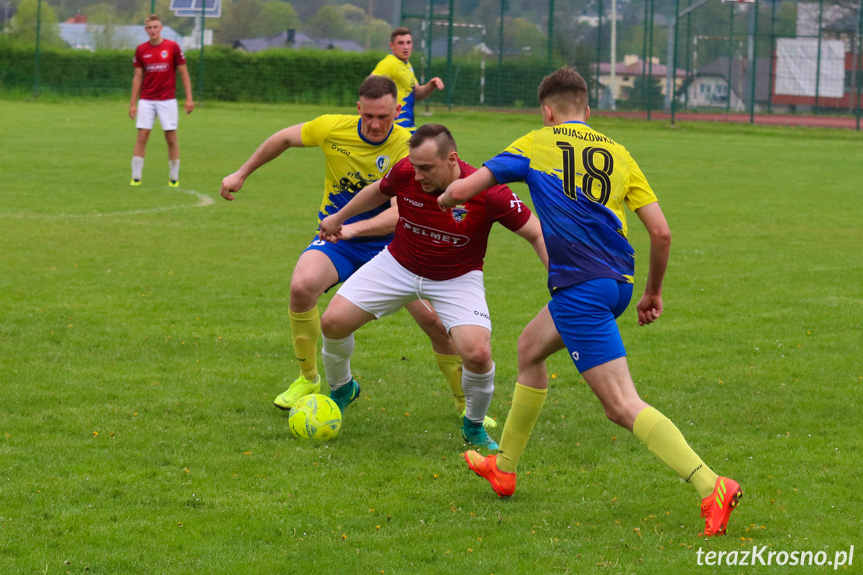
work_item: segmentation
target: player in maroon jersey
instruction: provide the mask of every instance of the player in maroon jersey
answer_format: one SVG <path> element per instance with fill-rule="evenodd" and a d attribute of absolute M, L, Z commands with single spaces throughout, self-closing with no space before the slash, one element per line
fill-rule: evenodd
<path fill-rule="evenodd" d="M 179 45 L 172 41 L 161 37 L 162 25 L 159 16 L 152 14 L 146 19 L 145 28 L 150 39 L 137 47 L 133 61 L 134 69 L 129 116 L 136 121 L 138 132 L 132 160 L 132 187 L 141 184 L 143 166 L 146 146 L 157 115 L 168 146 L 169 176 L 169 187 L 179 187 L 179 149 L 176 130 L 178 123 L 178 106 L 176 98 L 176 75 L 180 74 L 185 90 L 184 110 L 189 115 L 194 109 L 191 84 L 184 55 Z"/>
<path fill-rule="evenodd" d="M 439 315 L 463 361 L 462 384 L 466 399 L 466 413 L 463 423 L 463 437 L 471 444 L 494 450 L 498 446 L 481 426 L 493 395 L 495 370 L 490 343 L 491 323 L 484 292 L 482 268 L 491 226 L 496 221 L 528 241 L 547 268 L 547 255 L 538 220 L 507 186 L 492 186 L 467 203 L 443 212 L 437 207 L 437 197 L 454 181 L 477 170 L 459 159 L 452 134 L 443 125 L 427 124 L 418 129 L 409 142 L 409 156 L 397 163 L 384 178 L 368 186 L 339 211 L 320 223 L 320 237 L 332 241 L 338 241 L 342 223 L 353 215 L 380 205 L 394 197 L 400 213 L 392 243 L 346 281 L 331 301 L 322 317 L 323 361 L 332 397 L 343 411 L 359 394 L 360 387 L 351 375 L 350 360 L 354 345 L 353 333 L 367 322 L 395 312 L 416 298 L 429 301 Z"/>

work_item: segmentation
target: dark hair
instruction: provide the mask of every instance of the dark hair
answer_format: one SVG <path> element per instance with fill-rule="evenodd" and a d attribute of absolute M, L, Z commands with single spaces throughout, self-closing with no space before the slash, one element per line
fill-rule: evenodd
<path fill-rule="evenodd" d="M 573 67 L 565 66 L 544 77 L 538 89 L 538 96 L 541 104 L 545 104 L 548 100 L 552 100 L 554 105 L 560 108 L 581 111 L 585 110 L 588 104 L 588 90 L 586 81 Z"/>
<path fill-rule="evenodd" d="M 399 36 L 408 35 L 412 35 L 410 29 L 406 27 L 398 27 L 393 30 L 391 34 L 390 43 L 395 42 L 395 39 Z"/>
<path fill-rule="evenodd" d="M 388 77 L 377 75 L 369 75 L 361 85 L 358 92 L 359 97 L 371 100 L 376 100 L 390 94 L 396 100 L 397 98 L 397 88 L 394 82 Z"/>
<path fill-rule="evenodd" d="M 456 144 L 454 138 L 449 130 L 444 126 L 440 124 L 426 124 L 419 127 L 411 137 L 408 143 L 409 148 L 413 149 L 420 146 L 427 140 L 432 139 L 436 142 L 438 149 L 438 157 L 445 158 L 452 152 L 457 150 Z"/>

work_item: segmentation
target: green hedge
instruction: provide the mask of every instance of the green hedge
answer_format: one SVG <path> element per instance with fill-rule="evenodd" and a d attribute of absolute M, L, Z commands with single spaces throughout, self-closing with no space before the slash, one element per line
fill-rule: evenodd
<path fill-rule="evenodd" d="M 233 50 L 213 48 L 204 50 L 204 97 L 227 101 L 279 101 L 334 104 L 345 105 L 356 102 L 358 87 L 373 69 L 383 54 L 377 53 L 347 53 L 335 51 L 309 50 L 272 50 L 251 54 Z M 193 77 L 198 78 L 199 54 L 187 55 Z"/>
<path fill-rule="evenodd" d="M 132 52 L 107 51 L 93 52 L 74 50 L 43 51 L 39 54 L 40 88 L 61 93 L 102 93 L 119 90 L 120 86 L 127 85 L 124 90 L 128 92 L 131 87 L 131 68 Z M 0 44 L 0 89 L 28 89 L 34 87 L 34 76 L 36 57 L 33 49 L 29 47 L 21 48 L 7 46 Z"/>
<path fill-rule="evenodd" d="M 272 50 L 256 53 L 248 53 L 221 47 L 207 47 L 204 53 L 203 76 L 203 94 L 199 93 L 200 51 L 189 51 L 186 55 L 196 100 L 291 102 L 349 105 L 355 102 L 358 87 L 384 54 L 378 52 L 360 53 L 314 50 Z M 133 52 L 126 50 L 108 50 L 95 52 L 68 50 L 43 50 L 39 55 L 40 77 L 38 86 L 40 93 L 83 95 L 128 94 L 131 88 Z M 486 65 L 485 104 L 495 106 L 536 106 L 536 86 L 548 71 L 545 61 L 519 60 L 504 63 L 501 69 L 496 62 Z M 443 78 L 447 85 L 447 92 L 434 94 L 432 101 L 462 106 L 480 106 L 480 63 L 476 61 L 455 62 L 447 74 L 445 59 L 432 61 L 434 74 Z M 34 87 L 35 54 L 32 47 L 20 47 L 0 42 L 0 91 L 29 93 Z M 178 93 L 182 98 L 182 86 L 178 84 Z"/>

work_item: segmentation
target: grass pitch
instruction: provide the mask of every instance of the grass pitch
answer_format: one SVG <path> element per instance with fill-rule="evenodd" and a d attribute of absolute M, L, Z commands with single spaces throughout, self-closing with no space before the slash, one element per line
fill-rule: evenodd
<path fill-rule="evenodd" d="M 232 204 L 218 197 L 221 178 L 236 169 L 269 134 L 331 110 L 311 107 L 207 104 L 181 120 L 181 188 L 168 189 L 164 141 L 158 129 L 152 134 L 141 188 L 128 187 L 134 129 L 123 102 L 91 101 L 40 103 L 3 101 L 0 107 L 0 378 L 3 394 L 0 421 L 0 574 L 375 573 L 749 573 L 752 567 L 698 567 L 698 551 L 770 550 L 833 553 L 858 546 L 857 558 L 843 572 L 859 572 L 862 558 L 859 388 L 863 383 L 863 244 L 861 194 L 863 143 L 856 132 L 688 124 L 678 127 L 593 117 L 591 125 L 628 146 L 657 192 L 674 234 L 665 292 L 665 315 L 654 325 L 638 329 L 632 305 L 620 322 L 634 378 L 643 397 L 675 422 L 709 466 L 740 481 L 746 493 L 725 537 L 704 541 L 696 494 L 625 431 L 610 424 L 564 353 L 550 359 L 550 397 L 522 461 L 516 497 L 502 501 L 464 465 L 457 419 L 425 338 L 404 311 L 358 331 L 353 365 L 364 395 L 348 410 L 340 437 L 324 445 L 294 440 L 272 400 L 295 376 L 287 318 L 287 288 L 293 264 L 314 233 L 324 165 L 318 150 L 292 150 L 251 177 Z M 515 342 L 521 329 L 548 299 L 543 271 L 527 243 L 501 228 L 494 231 L 485 270 L 498 380 L 491 414 L 503 423 L 516 376 Z M 478 164 L 539 123 L 538 115 L 437 111 L 431 119 L 451 126 L 464 159 Z M 630 214 L 631 240 L 637 251 L 636 295 L 644 288 L 647 236 Z M 779 567 L 769 573 L 832 571 L 833 567 Z"/>

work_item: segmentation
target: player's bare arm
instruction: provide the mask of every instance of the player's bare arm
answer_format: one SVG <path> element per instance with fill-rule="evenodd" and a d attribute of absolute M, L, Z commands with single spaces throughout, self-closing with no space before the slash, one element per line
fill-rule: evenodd
<path fill-rule="evenodd" d="M 445 86 L 441 78 L 435 77 L 425 84 L 415 86 L 414 91 L 414 96 L 417 101 L 423 100 L 430 96 L 435 90 L 443 90 Z"/>
<path fill-rule="evenodd" d="M 648 277 L 646 282 L 644 294 L 636 305 L 639 326 L 653 323 L 662 313 L 663 309 L 662 296 L 662 286 L 669 258 L 671 238 L 670 230 L 666 219 L 658 203 L 654 202 L 638 209 L 635 212 L 647 230 L 650 240 L 650 247 Z"/>
<path fill-rule="evenodd" d="M 131 100 L 129 110 L 129 116 L 131 119 L 135 119 L 137 114 L 137 104 L 140 93 L 143 80 L 143 68 L 135 68 L 132 85 Z"/>
<path fill-rule="evenodd" d="M 371 218 L 342 226 L 338 238 L 342 240 L 349 240 L 356 237 L 365 237 L 372 236 L 376 237 L 383 236 L 393 233 L 399 218 L 398 210 L 395 198 L 391 199 L 391 208 L 386 210 Z"/>
<path fill-rule="evenodd" d="M 177 67 L 177 71 L 183 84 L 185 92 L 185 96 L 184 109 L 187 115 L 193 111 L 194 107 L 194 102 L 192 96 L 192 90 L 190 77 L 188 72 L 187 65 L 184 64 Z"/>
<path fill-rule="evenodd" d="M 535 215 L 531 214 L 530 219 L 518 230 L 513 233 L 515 233 L 530 243 L 543 265 L 548 271 L 548 255 L 541 229 L 541 224 Z"/>
<path fill-rule="evenodd" d="M 484 166 L 466 178 L 458 179 L 451 183 L 447 188 L 445 192 L 438 197 L 438 205 L 443 212 L 456 205 L 463 204 L 486 189 L 498 183 L 490 170 Z"/>
<path fill-rule="evenodd" d="M 319 238 L 331 241 L 339 239 L 345 221 L 352 217 L 370 210 L 390 200 L 390 197 L 380 192 L 380 181 L 376 181 L 365 187 L 359 192 L 343 207 L 337 212 L 323 219 L 320 225 Z M 384 235 L 393 231 L 398 217 L 397 211 L 395 211 L 395 219 L 391 219 L 394 215 L 389 213 L 388 220 L 383 221 L 385 225 L 392 225 L 389 229 L 378 235 Z M 364 230 L 360 228 L 364 235 L 371 235 L 368 228 Z M 382 216 L 388 212 L 392 212 L 393 208 L 378 216 Z"/>
<path fill-rule="evenodd" d="M 221 187 L 220 195 L 229 201 L 234 199 L 233 193 L 238 192 L 242 187 L 247 177 L 260 167 L 276 158 L 289 148 L 294 147 L 304 147 L 301 136 L 302 124 L 298 124 L 279 131 L 268 138 L 237 171 L 224 178 Z"/>

